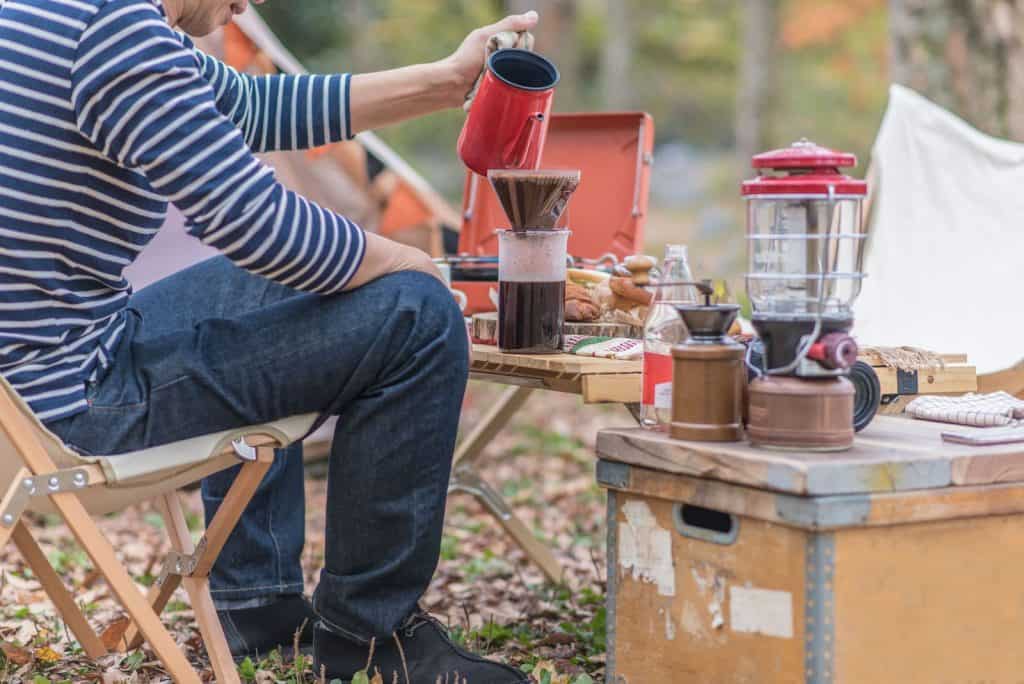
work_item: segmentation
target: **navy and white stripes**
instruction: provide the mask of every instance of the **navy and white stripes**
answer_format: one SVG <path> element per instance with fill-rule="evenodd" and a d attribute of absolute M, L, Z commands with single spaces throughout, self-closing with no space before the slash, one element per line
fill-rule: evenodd
<path fill-rule="evenodd" d="M 170 29 L 158 0 L 0 0 L 0 370 L 44 421 L 65 417 L 85 409 L 85 384 L 108 366 L 123 329 L 130 288 L 122 273 L 162 225 L 169 200 L 189 218 L 189 233 L 217 248 L 239 266 L 300 290 L 326 294 L 341 291 L 358 268 L 366 246 L 359 227 L 285 189 L 252 151 L 303 149 L 351 137 L 347 75 L 253 77 L 241 74 L 196 50 L 188 39 Z"/>

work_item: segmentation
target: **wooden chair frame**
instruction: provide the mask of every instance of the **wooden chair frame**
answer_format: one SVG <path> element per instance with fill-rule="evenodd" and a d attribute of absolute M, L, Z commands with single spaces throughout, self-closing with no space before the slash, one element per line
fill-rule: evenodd
<path fill-rule="evenodd" d="M 224 544 L 274 459 L 274 450 L 282 446 L 276 438 L 265 435 L 248 435 L 244 442 L 255 451 L 255 459 L 245 463 L 201 541 L 194 546 L 176 490 L 158 497 L 155 502 L 165 522 L 173 551 L 166 556 L 159 578 L 146 596 L 142 595 L 77 494 L 89 488 L 108 485 L 103 469 L 95 464 L 59 469 L 33 430 L 32 422 L 22 413 L 8 395 L 0 391 L 0 428 L 8 437 L 16 452 L 3 458 L 19 458 L 24 463 L 17 477 L 5 490 L 0 488 L 0 549 L 12 540 L 87 655 L 95 659 L 109 653 L 41 550 L 22 514 L 31 496 L 47 496 L 132 620 L 121 640 L 120 650 L 136 649 L 145 639 L 176 683 L 199 684 L 202 680 L 159 618 L 175 589 L 183 584 L 189 597 L 218 683 L 241 684 L 210 594 L 208 576 Z"/>

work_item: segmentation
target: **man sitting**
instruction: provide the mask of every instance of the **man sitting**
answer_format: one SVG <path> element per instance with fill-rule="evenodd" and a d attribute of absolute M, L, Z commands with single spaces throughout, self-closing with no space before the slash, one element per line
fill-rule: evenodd
<path fill-rule="evenodd" d="M 317 671 L 346 680 L 365 665 L 370 641 L 375 640 L 374 663 L 388 678 L 406 662 L 415 683 L 457 671 L 474 684 L 526 681 L 519 671 L 462 652 L 416 605 L 436 568 L 451 459 L 467 373 L 467 336 L 462 316 L 427 255 L 375 235 L 285 189 L 252 152 L 307 148 L 350 138 L 357 132 L 461 104 L 480 70 L 487 38 L 497 31 L 531 29 L 537 15 L 514 16 L 470 34 L 455 54 L 438 62 L 367 75 L 248 77 L 201 53 L 176 29 L 205 36 L 248 7 L 242 0 L 0 0 L 0 370 L 51 430 L 82 454 L 116 454 L 308 412 L 338 416 L 330 458 L 325 559 L 312 607 L 302 597 L 300 555 L 304 540 L 303 466 L 300 446 L 280 453 L 210 576 L 213 594 L 235 655 L 257 653 L 287 642 L 307 617 L 316 623 L 302 634 L 303 644 L 313 643 Z M 184 212 L 192 235 L 223 253 L 133 295 L 122 273 L 164 223 L 168 201 Z M 235 476 L 231 470 L 202 483 L 207 519 L 211 518 Z"/>

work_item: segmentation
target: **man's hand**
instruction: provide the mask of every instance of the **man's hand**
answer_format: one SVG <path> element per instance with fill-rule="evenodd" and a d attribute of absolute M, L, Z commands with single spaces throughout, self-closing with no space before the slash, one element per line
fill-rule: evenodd
<path fill-rule="evenodd" d="M 354 289 L 382 276 L 403 271 L 418 271 L 436 278 L 445 283 L 443 276 L 428 254 L 414 247 L 402 244 L 372 233 L 365 233 L 366 249 L 363 262 L 345 289 Z"/>
<path fill-rule="evenodd" d="M 445 60 L 453 71 L 459 81 L 462 96 L 469 92 L 479 75 L 484 64 L 487 41 L 494 35 L 506 31 L 531 31 L 536 25 L 540 16 L 533 10 L 520 15 L 511 15 L 494 24 L 476 29 L 469 34 L 455 53 Z"/>

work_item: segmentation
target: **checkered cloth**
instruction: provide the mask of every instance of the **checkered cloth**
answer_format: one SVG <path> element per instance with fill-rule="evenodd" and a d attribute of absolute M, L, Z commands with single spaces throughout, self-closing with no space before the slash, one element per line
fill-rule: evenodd
<path fill-rule="evenodd" d="M 915 418 L 974 427 L 988 427 L 1024 425 L 1024 400 L 1020 400 L 1006 392 L 1001 391 L 988 394 L 968 394 L 960 397 L 922 396 L 912 401 L 906 408 L 906 412 Z"/>

